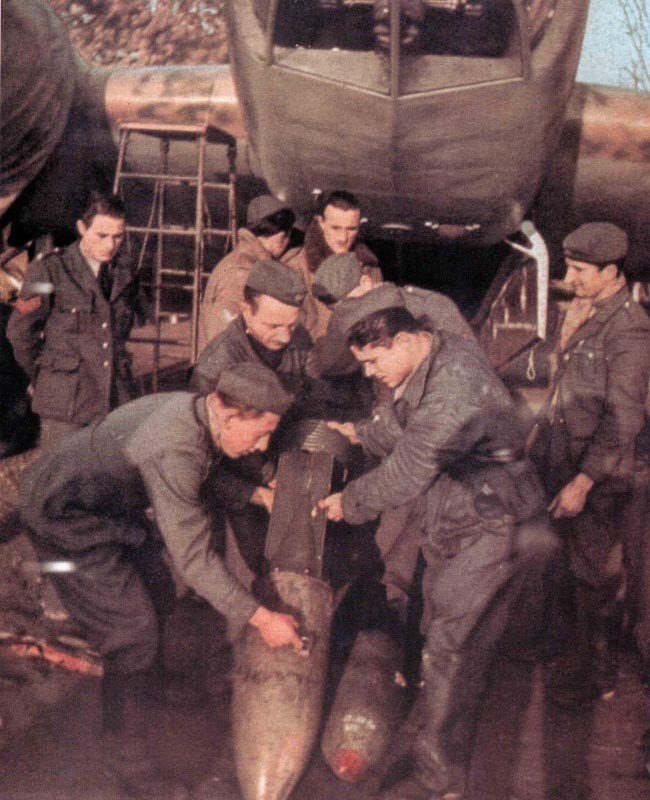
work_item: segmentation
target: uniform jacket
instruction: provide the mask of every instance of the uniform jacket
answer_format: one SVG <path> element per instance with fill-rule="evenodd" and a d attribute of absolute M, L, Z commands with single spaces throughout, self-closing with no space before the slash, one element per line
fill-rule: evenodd
<path fill-rule="evenodd" d="M 431 352 L 412 376 L 400 400 L 377 410 L 373 418 L 355 427 L 364 449 L 382 458 L 380 465 L 349 484 L 342 494 L 344 517 L 349 523 L 358 524 L 378 516 L 383 511 L 425 497 L 425 527 L 430 546 L 435 548 L 484 529 L 486 518 L 521 520 L 538 515 L 544 507 L 543 492 L 531 466 L 522 456 L 523 444 L 518 421 L 509 394 L 490 366 L 478 345 L 443 332 L 433 335 Z"/>
<path fill-rule="evenodd" d="M 558 368 L 547 405 L 540 415 L 540 428 L 532 453 L 551 489 L 555 492 L 582 471 L 596 482 L 624 488 L 630 478 L 633 462 L 635 440 L 644 425 L 644 408 L 650 376 L 650 320 L 639 304 L 632 300 L 628 288 L 624 288 L 597 306 L 595 314 L 575 331 L 558 357 Z"/>
<path fill-rule="evenodd" d="M 114 411 L 103 420 L 74 433 L 23 472 L 20 487 L 22 518 L 41 542 L 57 551 L 74 553 L 113 543 L 136 547 L 142 544 L 147 527 L 145 512 L 150 505 L 171 558 L 186 583 L 227 617 L 233 635 L 243 626 L 259 605 L 228 571 L 211 546 L 211 522 L 200 500 L 200 491 L 211 465 L 221 458 L 211 439 L 204 398 L 179 392 L 145 396 Z"/>
<path fill-rule="evenodd" d="M 340 375 L 356 371 L 359 366 L 347 345 L 342 329 L 348 308 L 355 308 L 357 298 L 345 298 L 335 305 L 327 326 L 325 335 L 316 342 L 308 361 L 308 372 L 316 376 Z M 474 341 L 475 337 L 468 323 L 463 317 L 454 302 L 443 294 L 408 285 L 401 288 L 402 297 L 407 310 L 415 317 L 427 316 L 435 329 L 447 331 L 468 341 Z"/>
<path fill-rule="evenodd" d="M 144 318 L 144 304 L 133 269 L 128 261 L 118 258 L 113 267 L 113 285 L 110 300 L 106 300 L 90 267 L 76 244 L 41 255 L 29 264 L 21 295 L 26 301 L 37 296 L 31 287 L 39 282 L 53 285 L 52 294 L 40 294 L 40 303 L 34 308 L 21 313 L 16 308 L 9 321 L 8 333 L 17 361 L 30 378 L 33 388 L 33 410 L 42 416 L 83 425 L 108 413 L 111 408 L 133 396 L 133 381 L 130 369 L 130 357 L 125 346 L 136 317 Z"/>
<path fill-rule="evenodd" d="M 253 347 L 246 332 L 244 318 L 239 314 L 223 332 L 213 339 L 199 357 L 190 380 L 190 389 L 202 394 L 206 394 L 213 390 L 216 382 L 224 369 L 236 363 L 264 363 Z M 285 389 L 295 395 L 301 388 L 304 380 L 306 359 L 312 346 L 311 338 L 303 326 L 298 324 L 287 347 L 283 350 L 279 366 L 274 369 Z"/>
<path fill-rule="evenodd" d="M 244 298 L 244 287 L 252 266 L 260 259 L 267 258 L 268 254 L 255 236 L 247 229 L 243 228 L 238 231 L 238 245 L 216 265 L 206 284 L 200 311 L 198 349 L 199 355 L 211 340 L 225 329 L 240 312 L 240 304 Z"/>
<path fill-rule="evenodd" d="M 304 247 L 289 250 L 282 260 L 301 274 L 305 282 L 308 292 L 303 304 L 302 315 L 302 322 L 315 342 L 325 334 L 331 311 L 327 306 L 311 294 L 311 290 L 314 274 L 324 259 L 333 253 L 325 241 L 317 220 L 313 219 L 306 231 Z M 362 268 L 362 272 L 371 276 L 375 283 L 379 283 L 384 279 L 376 257 L 364 243 L 357 242 L 352 251 L 356 256 Z"/>
<path fill-rule="evenodd" d="M 199 357 L 190 381 L 190 389 L 201 394 L 206 394 L 213 390 L 222 371 L 233 364 L 246 362 L 265 363 L 254 349 L 246 332 L 243 318 L 240 314 L 226 329 L 208 344 Z M 264 456 L 254 454 L 246 458 L 233 461 L 226 459 L 227 468 L 220 471 L 216 478 L 217 491 L 224 505 L 232 509 L 241 509 L 248 503 L 256 485 L 273 476 L 273 469 Z M 306 386 L 305 367 L 307 357 L 312 345 L 309 333 L 299 324 L 294 331 L 290 342 L 282 352 L 279 365 L 273 368 L 285 389 L 295 397 L 302 394 Z"/>

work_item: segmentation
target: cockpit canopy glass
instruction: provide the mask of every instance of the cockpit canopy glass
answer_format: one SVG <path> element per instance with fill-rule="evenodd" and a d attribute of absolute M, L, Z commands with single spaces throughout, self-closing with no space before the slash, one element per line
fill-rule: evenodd
<path fill-rule="evenodd" d="M 522 42 L 531 40 L 531 27 L 524 13 L 518 16 L 514 0 L 277 0 L 273 38 L 273 59 L 277 65 L 310 73 L 384 94 L 395 93 L 406 95 L 514 78 L 523 74 Z M 544 16 L 545 6 L 555 5 L 556 0 L 525 0 L 527 9 L 534 9 L 537 20 Z M 269 0 L 256 0 L 261 6 Z"/>

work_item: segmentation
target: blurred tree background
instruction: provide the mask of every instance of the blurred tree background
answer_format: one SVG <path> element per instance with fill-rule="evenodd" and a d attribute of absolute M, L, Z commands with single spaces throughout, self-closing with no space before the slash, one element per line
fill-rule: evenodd
<path fill-rule="evenodd" d="M 84 59 L 93 66 L 141 66 L 165 64 L 187 64 L 224 63 L 229 60 L 223 17 L 223 3 L 216 0 L 71 0 L 50 0 L 51 5 L 67 26 L 73 43 Z"/>

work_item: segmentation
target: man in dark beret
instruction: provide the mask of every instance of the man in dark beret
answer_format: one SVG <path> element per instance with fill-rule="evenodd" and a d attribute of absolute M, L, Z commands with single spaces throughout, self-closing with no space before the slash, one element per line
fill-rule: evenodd
<path fill-rule="evenodd" d="M 250 363 L 264 365 L 275 372 L 284 388 L 295 397 L 300 395 L 305 385 L 305 366 L 312 343 L 311 338 L 299 321 L 300 310 L 306 294 L 305 284 L 301 276 L 285 264 L 265 258 L 254 265 L 247 278 L 239 314 L 222 333 L 212 340 L 200 355 L 190 381 L 190 389 L 203 393 L 218 380 L 224 370 L 236 363 Z M 244 459 L 226 459 L 214 476 L 216 482 L 213 493 L 218 503 L 215 513 L 215 525 L 223 527 L 223 514 L 226 510 L 236 536 L 241 553 L 254 573 L 259 573 L 262 567 L 264 537 L 274 497 L 274 467 L 271 459 L 258 454 Z"/>
<path fill-rule="evenodd" d="M 151 508 L 162 542 L 184 582 L 226 617 L 232 638 L 247 624 L 255 626 L 268 646 L 300 645 L 294 618 L 265 609 L 228 571 L 211 546 L 211 523 L 199 495 L 211 463 L 267 449 L 269 438 L 292 401 L 274 374 L 263 366 L 248 363 L 225 369 L 215 387 L 206 397 L 183 392 L 151 395 L 128 403 L 97 422 L 69 436 L 23 473 L 20 490 L 22 517 L 41 560 L 69 564 L 69 570 L 52 576 L 66 610 L 104 661 L 103 696 L 103 739 L 107 770 L 130 796 L 150 800 L 166 800 L 188 796 L 177 781 L 163 777 L 148 749 L 152 732 L 143 727 L 137 696 L 145 689 L 158 647 L 158 626 L 150 594 L 137 564 L 137 555 L 156 536 L 146 513 Z"/>
<path fill-rule="evenodd" d="M 350 308 L 355 309 L 355 299 L 363 296 L 372 289 L 381 285 L 382 291 L 389 292 L 395 291 L 396 302 L 402 303 L 416 317 L 426 314 L 435 329 L 441 329 L 469 340 L 474 340 L 475 336 L 453 301 L 443 294 L 410 285 L 398 287 L 389 282 L 379 284 L 362 271 L 355 256 L 349 253 L 333 255 L 325 259 L 313 276 L 311 293 L 332 311 L 325 334 L 317 340 L 309 359 L 309 371 L 320 376 L 336 375 L 359 369 L 342 334 Z"/>
<path fill-rule="evenodd" d="M 205 286 L 200 311 L 198 349 L 199 355 L 213 338 L 223 331 L 238 314 L 243 297 L 243 289 L 252 267 L 261 259 L 279 259 L 288 247 L 291 233 L 295 220 L 295 214 L 286 204 L 269 194 L 263 194 L 252 199 L 247 208 L 246 226 L 238 230 L 236 246 L 215 266 Z"/>
<path fill-rule="evenodd" d="M 214 383 L 227 365 L 247 361 L 264 364 L 276 372 L 285 386 L 291 391 L 296 388 L 296 381 L 304 372 L 304 362 L 312 343 L 309 335 L 299 322 L 300 307 L 306 295 L 306 287 L 301 276 L 281 262 L 270 259 L 263 259 L 256 262 L 248 274 L 238 315 L 219 336 L 212 340 L 201 354 L 193 371 L 190 387 L 201 392 Z"/>
<path fill-rule="evenodd" d="M 288 251 L 283 259 L 302 276 L 308 289 L 308 293 L 303 306 L 301 320 L 315 341 L 324 334 L 331 310 L 312 293 L 313 276 L 325 258 L 334 254 L 353 254 L 363 274 L 368 276 L 374 285 L 382 281 L 382 273 L 376 257 L 366 245 L 358 239 L 361 222 L 361 210 L 359 200 L 350 192 L 343 190 L 334 190 L 320 199 L 320 212 L 313 217 L 306 230 L 304 246 Z"/>
<path fill-rule="evenodd" d="M 422 659 L 424 688 L 421 724 L 411 738 L 413 774 L 384 790 L 381 800 L 434 800 L 464 796 L 479 709 L 491 663 L 505 634 L 533 587 L 540 585 L 543 568 L 557 545 L 547 524 L 543 491 L 531 465 L 523 454 L 524 443 L 512 400 L 476 342 L 434 329 L 427 317 L 415 318 L 407 308 L 397 287 L 380 286 L 351 304 L 343 330 L 349 346 L 368 377 L 378 379 L 390 392 L 392 401 L 376 408 L 372 418 L 358 423 L 329 424 L 379 459 L 381 464 L 348 484 L 343 491 L 321 500 L 313 513 L 324 510 L 329 519 L 359 524 L 408 503 L 412 509 L 408 532 L 420 544 L 427 565 L 422 582 L 424 606 L 422 628 L 425 638 Z M 535 620 L 525 620 L 535 631 Z"/>
<path fill-rule="evenodd" d="M 621 554 L 621 519 L 630 493 L 635 441 L 644 424 L 644 407 L 650 375 L 650 321 L 642 308 L 631 297 L 625 278 L 625 260 L 628 245 L 626 232 L 609 222 L 590 222 L 569 234 L 563 242 L 567 282 L 576 293 L 559 325 L 556 347 L 558 365 L 546 406 L 541 413 L 531 453 L 546 484 L 552 514 L 562 535 L 579 629 L 570 639 L 577 644 L 577 663 L 570 682 L 561 691 L 567 702 L 588 702 L 613 688 L 617 668 L 612 647 L 619 631 L 620 597 L 625 582 Z"/>
<path fill-rule="evenodd" d="M 434 329 L 440 329 L 474 342 L 475 337 L 469 325 L 451 299 L 442 294 L 410 285 L 398 287 L 388 281 L 376 286 L 370 277 L 362 272 L 355 257 L 348 253 L 329 256 L 323 261 L 313 277 L 312 294 L 333 310 L 324 336 L 316 341 L 308 359 L 307 372 L 322 379 L 358 371 L 360 366 L 347 345 L 345 332 L 348 327 L 348 315 L 356 313 L 359 298 L 367 295 L 374 303 L 404 305 L 414 317 L 426 316 Z M 390 605 L 400 618 L 405 619 L 408 593 L 416 566 L 419 548 L 407 531 L 411 510 L 409 504 L 383 512 L 375 539 L 385 566 L 383 581 Z M 374 382 L 376 403 L 383 393 L 381 382 Z"/>

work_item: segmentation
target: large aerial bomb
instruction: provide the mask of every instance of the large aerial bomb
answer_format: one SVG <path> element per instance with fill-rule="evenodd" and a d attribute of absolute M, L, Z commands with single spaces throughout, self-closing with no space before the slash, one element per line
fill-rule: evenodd
<path fill-rule="evenodd" d="M 366 630 L 359 633 L 338 687 L 321 742 L 321 749 L 326 761 L 336 776 L 344 781 L 355 782 L 364 777 L 370 769 L 378 763 L 385 751 L 400 719 L 404 703 L 404 684 L 400 671 L 402 655 L 400 645 L 380 630 Z"/>
<path fill-rule="evenodd" d="M 330 491 L 335 454 L 343 455 L 347 444 L 337 433 L 333 438 L 323 422 L 311 421 L 288 428 L 278 467 L 275 500 L 266 542 L 265 557 L 271 572 L 258 586 L 259 600 L 269 608 L 291 614 L 297 619 L 305 650 L 301 654 L 289 647 L 270 649 L 256 630 L 247 625 L 242 638 L 235 646 L 232 710 L 235 764 L 244 800 L 286 800 L 301 776 L 314 746 L 321 721 L 329 648 L 330 627 L 334 606 L 333 590 L 322 581 L 323 547 L 327 522 L 325 514 L 311 515 L 316 502 Z M 319 441 L 306 443 L 314 434 Z"/>
<path fill-rule="evenodd" d="M 262 602 L 271 609 L 293 614 L 298 621 L 305 644 L 304 653 L 299 653 L 290 647 L 271 649 L 263 641 L 257 630 L 248 625 L 235 650 L 232 710 L 236 770 L 244 800 L 286 800 L 301 776 L 315 742 L 321 719 L 333 602 L 331 589 L 324 582 L 305 574 L 275 571 L 267 578 L 261 592 Z"/>

